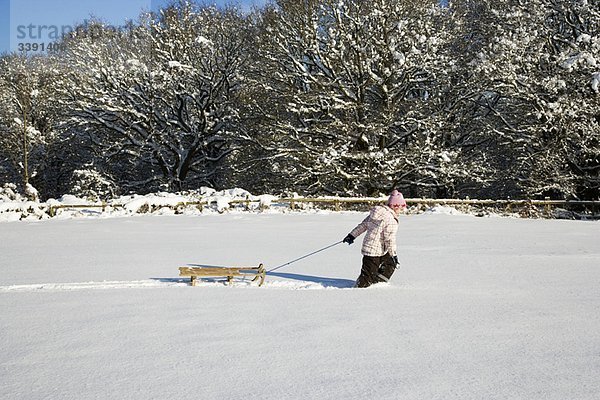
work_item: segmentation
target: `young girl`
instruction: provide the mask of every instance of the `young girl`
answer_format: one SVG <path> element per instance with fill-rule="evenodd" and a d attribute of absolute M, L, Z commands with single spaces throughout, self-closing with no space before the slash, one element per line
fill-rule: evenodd
<path fill-rule="evenodd" d="M 356 287 L 367 287 L 375 283 L 388 281 L 394 272 L 398 263 L 396 247 L 396 237 L 398 226 L 398 218 L 400 214 L 406 207 L 406 203 L 402 194 L 395 189 L 389 197 L 386 205 L 376 206 L 371 209 L 369 215 L 359 224 L 342 240 L 351 245 L 359 235 L 366 232 L 361 251 L 363 255 L 361 272 L 356 282 Z"/>

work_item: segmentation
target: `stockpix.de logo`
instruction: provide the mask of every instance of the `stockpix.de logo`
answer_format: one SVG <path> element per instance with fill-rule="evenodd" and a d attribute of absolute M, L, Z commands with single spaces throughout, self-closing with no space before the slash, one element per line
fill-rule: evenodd
<path fill-rule="evenodd" d="M 62 51 L 65 47 L 65 40 L 72 35 L 84 34 L 89 37 L 96 38 L 113 33 L 123 33 L 128 31 L 129 26 L 127 21 L 136 20 L 142 12 L 152 10 L 153 0 L 62 0 L 58 1 L 46 0 L 10 0 L 10 51 L 19 53 L 34 54 Z"/>

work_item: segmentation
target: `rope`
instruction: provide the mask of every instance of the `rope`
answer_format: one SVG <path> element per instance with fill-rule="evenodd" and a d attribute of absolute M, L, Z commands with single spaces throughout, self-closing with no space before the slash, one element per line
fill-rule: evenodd
<path fill-rule="evenodd" d="M 315 251 L 311 253 L 298 258 L 281 265 L 278 266 L 272 269 L 267 271 L 267 273 L 269 273 L 288 265 L 318 253 L 328 249 L 337 245 L 343 243 L 343 241 L 340 241 L 335 243 L 318 250 Z"/>

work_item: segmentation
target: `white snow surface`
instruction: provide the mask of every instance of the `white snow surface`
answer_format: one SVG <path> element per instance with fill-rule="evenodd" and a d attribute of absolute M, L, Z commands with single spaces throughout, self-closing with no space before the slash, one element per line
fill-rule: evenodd
<path fill-rule="evenodd" d="M 600 230 L 597 222 L 503 218 L 488 218 L 440 213 L 401 216 L 398 240 L 401 267 L 388 283 L 365 289 L 351 288 L 360 268 L 360 243 L 341 244 L 268 274 L 263 287 L 242 280 L 228 286 L 216 279 L 191 288 L 178 274 L 178 265 L 256 265 L 261 262 L 271 269 L 340 240 L 367 214 L 356 212 L 264 213 L 231 211 L 225 214 L 153 215 L 7 222 L 0 224 L 0 399 L 519 399 L 597 399 L 600 392 Z"/>

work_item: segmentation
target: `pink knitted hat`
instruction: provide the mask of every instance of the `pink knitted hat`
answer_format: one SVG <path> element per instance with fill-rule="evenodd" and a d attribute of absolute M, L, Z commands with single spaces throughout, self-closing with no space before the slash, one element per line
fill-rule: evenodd
<path fill-rule="evenodd" d="M 406 202 L 403 196 L 399 191 L 395 190 L 393 190 L 393 191 L 390 195 L 387 203 L 389 206 L 398 205 L 402 207 L 406 207 Z"/>

